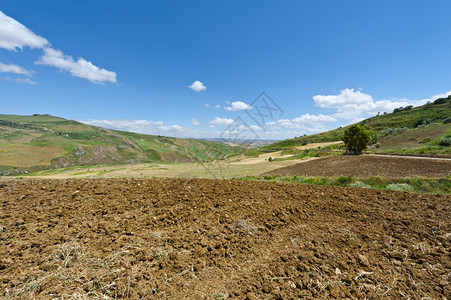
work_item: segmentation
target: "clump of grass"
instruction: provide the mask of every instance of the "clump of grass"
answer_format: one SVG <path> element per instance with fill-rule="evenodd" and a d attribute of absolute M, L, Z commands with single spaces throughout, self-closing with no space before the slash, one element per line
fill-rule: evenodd
<path fill-rule="evenodd" d="M 158 247 L 154 249 L 153 250 L 153 256 L 158 260 L 163 258 L 167 256 L 168 254 L 168 252 L 163 249 L 159 247 Z"/>

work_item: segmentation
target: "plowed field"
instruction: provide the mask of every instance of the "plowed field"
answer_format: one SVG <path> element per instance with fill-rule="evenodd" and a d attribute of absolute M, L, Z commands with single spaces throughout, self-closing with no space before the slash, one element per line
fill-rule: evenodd
<path fill-rule="evenodd" d="M 57 180 L 0 180 L 0 298 L 22 299 L 112 299 L 116 298 L 145 299 L 328 299 L 333 298 L 366 299 L 443 299 L 451 297 L 450 277 L 451 273 L 451 196 L 441 195 L 436 196 L 360 189 L 243 181 L 187 179 L 121 179 Z"/>
<path fill-rule="evenodd" d="M 343 176 L 364 177 L 379 176 L 391 178 L 406 177 L 413 177 L 417 176 L 429 178 L 438 178 L 446 176 L 451 176 L 451 160 L 404 157 L 397 157 L 366 155 L 361 156 L 345 155 L 340 156 L 331 156 L 307 161 L 281 168 L 265 173 L 265 175 L 298 176 Z"/>

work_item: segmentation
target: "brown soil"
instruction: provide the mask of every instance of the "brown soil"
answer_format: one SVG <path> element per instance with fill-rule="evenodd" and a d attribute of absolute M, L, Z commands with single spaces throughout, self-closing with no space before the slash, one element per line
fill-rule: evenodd
<path fill-rule="evenodd" d="M 413 177 L 417 176 L 429 178 L 437 178 L 451 176 L 451 160 L 439 160 L 422 158 L 402 157 L 390 157 L 366 155 L 359 156 L 347 155 L 341 156 L 331 156 L 308 161 L 281 168 L 266 173 L 263 175 L 300 176 L 342 176 L 340 175 L 364 178 L 362 177 L 380 176 L 389 178 L 404 177 Z"/>
<path fill-rule="evenodd" d="M 451 219 L 451 196 L 411 194 L 360 189 L 259 182 L 189 179 L 125 179 L 55 180 L 0 180 L 0 298 L 23 299 L 112 299 L 116 298 L 147 299 L 315 299 L 319 298 L 378 299 L 443 299 L 451 297 L 450 275 Z"/>

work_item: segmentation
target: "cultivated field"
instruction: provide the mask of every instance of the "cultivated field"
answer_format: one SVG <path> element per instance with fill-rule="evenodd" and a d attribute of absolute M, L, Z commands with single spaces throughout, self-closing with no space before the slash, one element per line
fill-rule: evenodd
<path fill-rule="evenodd" d="M 299 163 L 273 170 L 265 173 L 265 175 L 298 176 L 324 176 L 329 177 L 340 176 L 365 177 L 378 176 L 390 178 L 411 177 L 439 178 L 444 177 L 451 176 L 451 159 L 437 159 L 425 158 L 403 157 L 396 157 L 377 155 L 365 155 L 361 156 L 343 155 L 341 156 L 329 156 Z"/>
<path fill-rule="evenodd" d="M 112 299 L 116 298 L 147 299 L 321 299 L 339 298 L 362 299 L 444 299 L 451 297 L 450 275 L 451 265 L 451 195 L 426 195 L 347 188 L 275 183 L 195 179 L 25 179 L 21 180 L 1 179 L 0 184 L 0 297 L 8 299 Z"/>

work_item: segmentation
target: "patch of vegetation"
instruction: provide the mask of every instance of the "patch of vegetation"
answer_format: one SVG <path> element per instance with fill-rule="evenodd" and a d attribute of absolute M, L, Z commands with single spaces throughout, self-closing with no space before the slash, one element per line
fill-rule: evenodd
<path fill-rule="evenodd" d="M 409 184 L 405 183 L 390 183 L 386 188 L 386 190 L 394 191 L 398 191 L 405 192 L 411 191 L 414 189 Z"/>
<path fill-rule="evenodd" d="M 447 135 L 443 137 L 439 140 L 438 145 L 440 146 L 447 147 L 451 146 L 451 135 Z"/>
<path fill-rule="evenodd" d="M 406 127 L 401 127 L 403 128 L 396 127 L 398 128 L 388 128 L 380 132 L 380 135 L 383 136 L 396 135 L 401 133 L 409 129 Z"/>
<path fill-rule="evenodd" d="M 273 176 L 250 176 L 235 178 L 233 179 L 250 181 L 255 180 L 259 181 L 284 182 L 319 185 L 336 186 L 360 188 L 368 188 L 382 190 L 418 193 L 447 194 L 451 194 L 451 177 L 449 177 L 438 179 L 425 179 L 420 177 L 412 178 L 400 178 L 394 179 L 384 178 L 376 176 L 367 178 L 354 178 L 343 176 L 335 178 L 327 177 L 312 177 L 294 176 L 282 177 L 278 175 Z"/>

